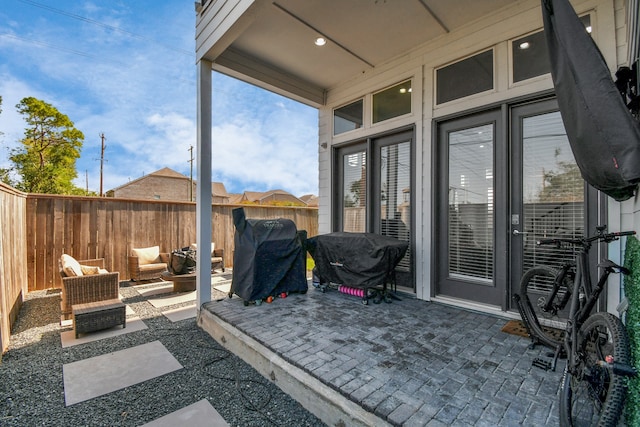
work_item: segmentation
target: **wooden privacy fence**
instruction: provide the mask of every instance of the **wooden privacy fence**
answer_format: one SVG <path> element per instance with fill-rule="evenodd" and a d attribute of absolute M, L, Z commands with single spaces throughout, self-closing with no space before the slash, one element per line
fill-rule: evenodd
<path fill-rule="evenodd" d="M 105 258 L 106 269 L 120 272 L 120 280 L 128 280 L 127 258 L 133 247 L 160 246 L 160 252 L 167 252 L 196 242 L 196 204 L 191 202 L 144 201 L 138 200 L 31 194 L 27 196 L 26 210 L 27 226 L 26 238 L 28 287 L 29 291 L 61 287 L 58 263 L 61 255 L 66 253 L 78 259 Z M 232 218 L 232 209 L 243 206 L 248 219 L 260 219 L 288 218 L 294 221 L 298 230 L 306 230 L 310 237 L 318 233 L 317 208 L 282 207 L 247 205 L 213 204 L 212 209 L 212 240 L 217 248 L 225 248 L 225 265 L 231 266 L 233 259 L 233 238 L 235 230 Z"/>
<path fill-rule="evenodd" d="M 0 184 L 0 349 L 0 353 L 7 349 L 12 325 L 15 321 L 25 296 L 28 290 L 27 281 L 26 242 L 26 205 L 27 195 L 1 183 Z"/>

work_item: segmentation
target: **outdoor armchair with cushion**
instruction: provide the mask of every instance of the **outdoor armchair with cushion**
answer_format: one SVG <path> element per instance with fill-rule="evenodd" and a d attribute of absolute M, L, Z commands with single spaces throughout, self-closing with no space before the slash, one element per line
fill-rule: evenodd
<path fill-rule="evenodd" d="M 222 272 L 226 271 L 225 270 L 224 261 L 224 249 L 215 249 L 215 243 L 211 241 L 211 271 L 217 268 L 221 268 Z M 192 243 L 189 248 L 189 249 L 193 250 L 197 250 L 197 243 Z"/>
<path fill-rule="evenodd" d="M 132 248 L 132 254 L 128 258 L 128 265 L 130 280 L 137 281 L 149 280 L 156 278 L 161 278 L 161 274 L 167 271 L 169 260 L 169 253 L 160 253 L 159 246 L 152 246 L 154 247 L 140 248 Z"/>
<path fill-rule="evenodd" d="M 61 314 L 63 319 L 67 319 L 71 318 L 73 304 L 81 304 L 113 299 L 119 299 L 119 273 L 115 272 L 111 273 L 104 269 L 104 258 L 85 260 L 77 260 L 67 254 L 63 254 L 60 260 L 60 274 L 62 278 L 61 309 Z"/>

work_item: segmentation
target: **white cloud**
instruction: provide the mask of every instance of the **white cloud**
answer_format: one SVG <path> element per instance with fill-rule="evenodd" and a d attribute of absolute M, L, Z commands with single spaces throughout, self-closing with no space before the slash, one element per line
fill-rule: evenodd
<path fill-rule="evenodd" d="M 9 166 L 8 156 L 8 150 L 19 146 L 19 141 L 23 138 L 26 125 L 22 117 L 18 112 L 15 106 L 26 96 L 42 97 L 47 95 L 31 87 L 25 82 L 18 79 L 5 71 L 0 70 L 0 96 L 2 96 L 2 111 L 0 114 L 0 147 L 0 167 L 5 167 Z"/>
<path fill-rule="evenodd" d="M 110 25 L 120 27 L 121 31 L 80 21 L 20 2 L 0 12 L 0 33 L 9 31 L 21 38 L 0 37 L 0 94 L 3 98 L 3 111 L 0 115 L 0 127 L 2 147 L 23 137 L 24 124 L 13 107 L 22 97 L 31 96 L 46 101 L 68 116 L 86 136 L 81 157 L 77 163 L 78 177 L 76 184 L 85 188 L 87 175 L 90 190 L 98 191 L 100 178 L 101 134 L 107 136 L 103 177 L 105 191 L 167 166 L 187 175 L 189 171 L 190 145 L 196 146 L 196 67 L 193 55 L 183 53 L 193 51 L 194 29 L 193 10 L 181 0 L 157 4 L 151 13 L 147 6 L 135 3 L 59 2 L 54 7 Z M 284 189 L 296 195 L 317 192 L 317 111 L 215 72 L 213 78 L 213 179 L 224 182 L 229 191 Z M 7 155 L 0 150 L 0 168 Z"/>

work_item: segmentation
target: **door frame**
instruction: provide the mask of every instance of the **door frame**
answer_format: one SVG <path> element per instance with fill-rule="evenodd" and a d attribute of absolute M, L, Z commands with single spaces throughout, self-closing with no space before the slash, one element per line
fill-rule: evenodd
<path fill-rule="evenodd" d="M 434 131 L 433 158 L 435 163 L 432 169 L 434 175 L 433 184 L 434 204 L 432 252 L 434 254 L 431 292 L 434 297 L 456 298 L 471 302 L 500 308 L 504 310 L 506 299 L 505 287 L 508 268 L 505 262 L 500 262 L 507 254 L 504 224 L 507 217 L 508 208 L 505 200 L 497 196 L 506 190 L 508 172 L 495 166 L 504 163 L 507 150 L 497 142 L 506 138 L 506 128 L 505 123 L 507 110 L 501 105 L 480 109 L 464 114 L 460 114 L 436 120 L 434 124 Z M 494 195 L 493 202 L 493 228 L 494 232 L 493 261 L 493 283 L 485 289 L 491 289 L 491 293 L 486 295 L 484 300 L 469 299 L 461 294 L 470 292 L 471 287 L 484 286 L 477 284 L 460 282 L 464 288 L 460 288 L 459 293 L 451 295 L 438 293 L 443 272 L 448 270 L 448 255 L 439 258 L 437 254 L 442 252 L 442 245 L 447 245 L 448 239 L 448 215 L 443 215 L 443 210 L 448 211 L 448 185 L 446 189 L 443 185 L 449 181 L 449 168 L 436 166 L 443 163 L 444 158 L 448 159 L 448 139 L 440 140 L 444 133 L 448 133 L 447 125 L 454 124 L 451 130 L 468 128 L 487 123 L 494 123 L 493 180 Z"/>
<path fill-rule="evenodd" d="M 555 93 L 551 90 L 486 105 L 433 119 L 431 128 L 432 152 L 431 176 L 434 199 L 432 210 L 431 234 L 433 238 L 430 246 L 432 256 L 430 260 L 432 266 L 430 292 L 433 298 L 442 297 L 446 299 L 447 295 L 438 295 L 438 278 L 442 267 L 438 255 L 438 244 L 442 231 L 439 217 L 440 213 L 441 187 L 442 171 L 438 164 L 440 153 L 440 128 L 444 123 L 482 114 L 489 111 L 500 111 L 500 128 L 496 125 L 495 133 L 502 132 L 502 138 L 508 138 L 507 143 L 498 144 L 497 138 L 494 156 L 494 164 L 502 166 L 494 170 L 495 205 L 495 231 L 494 280 L 504 282 L 503 295 L 500 299 L 500 307 L 502 311 L 516 311 L 515 307 L 512 303 L 513 290 L 517 288 L 520 279 L 515 283 L 511 244 L 511 196 L 512 192 L 510 179 L 512 174 L 511 153 L 513 143 L 511 117 L 512 110 L 517 107 L 555 100 Z M 585 194 L 585 231 L 590 232 L 594 231 L 597 224 L 606 223 L 607 213 L 607 197 L 588 185 Z M 596 248 L 591 254 L 594 263 L 606 248 Z M 499 209 L 497 203 L 502 197 L 501 195 L 507 195 L 508 199 L 503 201 L 503 208 Z M 486 305 L 475 300 L 463 300 L 474 305 Z"/>
<path fill-rule="evenodd" d="M 522 137 L 522 125 L 516 118 L 529 117 L 559 111 L 556 97 L 524 103 L 516 103 L 509 106 L 510 116 L 510 138 L 509 145 L 511 149 L 509 163 L 512 169 L 516 160 L 522 163 L 522 144 L 513 144 Z M 583 225 L 585 234 L 592 234 L 597 226 L 606 216 L 606 196 L 601 194 L 593 187 L 589 185 L 584 181 L 584 221 Z M 514 289 L 518 287 L 523 272 L 523 250 L 518 237 L 514 237 L 510 228 L 514 227 L 510 224 L 509 235 L 510 239 L 509 264 L 511 270 L 509 276 L 511 284 L 508 288 L 508 308 L 513 311 L 517 311 L 517 305 L 513 299 Z M 518 175 L 511 173 L 511 186 L 509 190 L 510 214 L 518 214 L 522 220 L 523 213 L 522 194 L 519 201 L 515 199 L 514 195 L 517 187 L 522 187 L 522 172 Z M 602 248 L 596 247 L 589 253 L 592 266 L 597 262 L 598 254 Z M 597 269 L 591 269 L 592 280 L 597 280 Z M 598 206 L 602 206 L 602 210 L 598 210 Z"/>
<path fill-rule="evenodd" d="M 390 143 L 381 140 L 396 138 L 401 139 L 406 135 L 410 142 L 410 184 L 411 188 L 410 197 L 410 213 L 411 217 L 409 239 L 409 251 L 412 255 L 410 261 L 410 280 L 412 292 L 417 292 L 416 273 L 416 200 L 416 129 L 414 125 L 410 125 L 362 138 L 332 146 L 331 159 L 332 168 L 334 172 L 331 186 L 333 190 L 331 220 L 331 230 L 335 232 L 342 231 L 343 225 L 342 213 L 344 208 L 343 201 L 344 197 L 343 184 L 344 177 L 343 168 L 343 155 L 365 150 L 366 156 L 366 169 L 365 173 L 367 197 L 366 203 L 365 228 L 366 232 L 379 233 L 380 229 L 376 225 L 377 216 L 372 212 L 373 202 L 379 200 L 372 195 L 380 191 L 379 180 L 374 178 L 374 167 L 379 164 L 379 159 L 373 159 L 375 149 L 384 146 L 393 145 L 394 141 Z"/>

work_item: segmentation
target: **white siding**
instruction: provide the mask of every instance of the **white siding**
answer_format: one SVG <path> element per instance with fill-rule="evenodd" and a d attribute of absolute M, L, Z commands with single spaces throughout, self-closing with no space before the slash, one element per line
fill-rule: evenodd
<path fill-rule="evenodd" d="M 204 8 L 196 19 L 196 60 L 198 61 L 203 58 L 211 48 L 215 45 L 216 49 L 207 59 L 211 61 L 225 49 L 248 23 L 251 14 L 244 13 L 256 3 L 261 3 L 261 1 L 247 0 L 211 0 L 206 3 Z"/>

